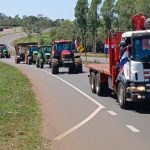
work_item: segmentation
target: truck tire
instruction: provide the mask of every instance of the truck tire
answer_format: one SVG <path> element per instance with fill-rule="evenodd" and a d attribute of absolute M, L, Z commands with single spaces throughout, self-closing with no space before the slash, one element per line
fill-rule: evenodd
<path fill-rule="evenodd" d="M 93 93 L 96 93 L 95 82 L 95 73 L 93 72 L 91 72 L 89 80 L 90 84 L 91 90 Z"/>
<path fill-rule="evenodd" d="M 101 83 L 100 75 L 98 72 L 95 77 L 95 86 L 96 94 L 99 96 L 103 96 L 105 92 L 105 88 L 103 83 Z"/>
<path fill-rule="evenodd" d="M 120 83 L 119 81 L 117 92 L 118 102 L 119 104 L 122 109 L 126 109 L 127 107 L 126 95 L 126 91 L 124 86 L 121 81 Z"/>

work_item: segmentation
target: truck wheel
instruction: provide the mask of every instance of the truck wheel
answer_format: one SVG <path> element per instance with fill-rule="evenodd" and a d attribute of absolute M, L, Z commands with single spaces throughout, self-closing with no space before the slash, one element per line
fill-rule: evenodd
<path fill-rule="evenodd" d="M 117 95 L 119 104 L 122 109 L 126 109 L 127 107 L 126 94 L 125 88 L 121 82 L 119 82 L 118 86 Z"/>
<path fill-rule="evenodd" d="M 91 72 L 89 80 L 90 84 L 91 90 L 93 93 L 96 93 L 95 84 L 95 73 L 93 72 Z"/>
<path fill-rule="evenodd" d="M 97 73 L 95 77 L 95 85 L 96 93 L 99 97 L 100 96 L 104 95 L 104 91 L 105 89 L 102 83 L 101 84 L 100 74 Z"/>

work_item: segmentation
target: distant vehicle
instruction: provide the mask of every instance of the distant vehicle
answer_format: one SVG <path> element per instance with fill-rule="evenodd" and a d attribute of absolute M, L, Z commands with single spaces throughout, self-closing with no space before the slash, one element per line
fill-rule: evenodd
<path fill-rule="evenodd" d="M 6 45 L 4 44 L 0 44 L 0 58 L 10 58 L 10 54 Z"/>
<path fill-rule="evenodd" d="M 51 46 L 42 45 L 44 46 L 40 46 L 39 49 L 39 54 L 36 58 L 36 67 L 38 68 L 40 68 L 38 67 L 43 68 L 44 63 L 45 64 L 49 64 L 50 65 L 51 64 L 50 61 L 52 46 L 50 45 Z"/>
<path fill-rule="evenodd" d="M 57 41 L 54 41 L 54 44 L 51 57 L 51 66 L 52 74 L 58 74 L 59 72 L 59 68 L 62 67 L 68 68 L 68 70 L 70 74 L 75 73 L 81 73 L 82 71 L 82 61 L 80 57 L 81 56 L 74 56 L 74 52 L 72 48 L 72 41 L 70 40 L 61 40 Z"/>
<path fill-rule="evenodd" d="M 29 52 L 29 46 L 31 50 L 31 46 L 36 46 L 39 44 L 35 42 L 31 42 L 33 43 L 19 43 L 14 45 L 16 53 L 15 60 L 16 63 L 25 62 L 27 64 L 31 64 L 31 55 L 30 57 L 31 52 Z"/>
<path fill-rule="evenodd" d="M 5 29 L 2 27 L 0 27 L 0 31 L 3 31 Z"/>

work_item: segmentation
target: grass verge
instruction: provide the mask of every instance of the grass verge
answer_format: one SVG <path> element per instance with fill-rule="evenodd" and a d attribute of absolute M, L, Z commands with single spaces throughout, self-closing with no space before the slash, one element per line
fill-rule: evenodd
<path fill-rule="evenodd" d="M 26 76 L 23 75 L 20 71 L 13 67 L 2 63 L 0 61 L 0 150 L 11 150 L 9 149 L 17 150 L 43 150 L 43 140 L 40 134 L 41 134 L 41 120 L 42 118 L 41 113 L 38 102 L 37 101 L 33 92 L 32 91 L 31 86 L 32 86 Z"/>

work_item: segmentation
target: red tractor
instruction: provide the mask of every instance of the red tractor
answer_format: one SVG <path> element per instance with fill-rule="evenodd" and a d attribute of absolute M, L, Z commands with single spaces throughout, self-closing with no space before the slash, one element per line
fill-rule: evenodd
<path fill-rule="evenodd" d="M 82 61 L 80 57 L 81 56 L 74 56 L 74 52 L 72 46 L 73 45 L 71 40 L 58 40 L 60 41 L 55 41 L 53 47 L 51 58 L 51 66 L 52 74 L 57 74 L 59 73 L 59 69 L 60 67 L 64 67 L 68 68 L 68 70 L 70 74 L 75 73 L 81 73 L 82 71 Z"/>

